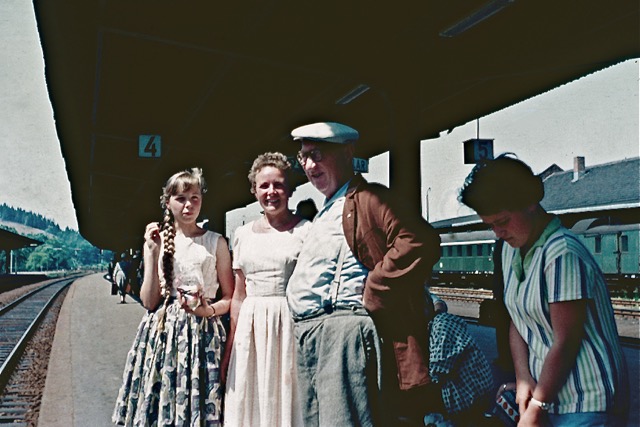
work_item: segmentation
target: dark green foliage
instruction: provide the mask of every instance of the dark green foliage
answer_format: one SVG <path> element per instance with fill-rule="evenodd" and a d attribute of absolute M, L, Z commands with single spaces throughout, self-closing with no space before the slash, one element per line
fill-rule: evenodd
<path fill-rule="evenodd" d="M 67 228 L 63 230 L 53 221 L 38 214 L 1 204 L 0 209 L 0 222 L 11 222 L 24 225 L 39 230 L 31 233 L 18 233 L 14 228 L 7 226 L 1 226 L 5 229 L 43 242 L 41 245 L 19 249 L 12 251 L 14 271 L 37 271 L 72 270 L 94 268 L 104 269 L 113 256 L 112 251 L 103 251 L 95 247 L 83 238 L 78 231 Z M 7 271 L 5 252 L 0 252 L 0 274 Z"/>
<path fill-rule="evenodd" d="M 57 232 L 61 232 L 60 227 L 53 221 L 38 214 L 26 211 L 20 208 L 14 208 L 2 203 L 0 206 L 0 219 L 9 222 L 14 222 L 55 234 Z"/>

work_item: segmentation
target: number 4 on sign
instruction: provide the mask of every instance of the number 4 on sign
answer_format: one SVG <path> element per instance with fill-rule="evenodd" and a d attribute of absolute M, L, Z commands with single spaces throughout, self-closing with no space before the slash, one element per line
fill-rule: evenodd
<path fill-rule="evenodd" d="M 161 148 L 162 144 L 160 135 L 139 135 L 139 157 L 143 157 L 156 158 L 161 157 Z"/>

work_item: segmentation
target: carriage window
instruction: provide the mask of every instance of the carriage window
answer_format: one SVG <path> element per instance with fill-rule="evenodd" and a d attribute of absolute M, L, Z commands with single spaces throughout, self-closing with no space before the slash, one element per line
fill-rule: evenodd
<path fill-rule="evenodd" d="M 462 255 L 462 246 L 456 246 L 456 256 L 461 257 Z"/>
<path fill-rule="evenodd" d="M 477 244 L 476 247 L 476 255 L 478 256 L 482 256 L 483 254 L 483 245 L 481 244 Z"/>
<path fill-rule="evenodd" d="M 471 245 L 467 245 L 466 248 L 466 256 L 470 256 L 469 257 L 473 256 L 473 246 Z"/>
<path fill-rule="evenodd" d="M 595 253 L 601 253 L 602 251 L 602 243 L 601 236 L 596 236 L 595 239 Z"/>
<path fill-rule="evenodd" d="M 622 235 L 620 241 L 621 249 L 620 247 L 621 252 L 627 252 L 629 251 L 628 244 L 628 236 L 624 235 Z"/>

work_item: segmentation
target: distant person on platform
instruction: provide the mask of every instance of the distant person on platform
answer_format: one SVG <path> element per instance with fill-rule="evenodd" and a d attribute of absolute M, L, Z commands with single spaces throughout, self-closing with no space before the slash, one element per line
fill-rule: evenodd
<path fill-rule="evenodd" d="M 326 197 L 308 232 L 287 290 L 288 301 L 295 324 L 294 329 L 298 344 L 299 380 L 306 426 L 393 426 L 402 418 L 420 425 L 429 404 L 442 405 L 440 392 L 431 382 L 428 372 L 428 333 L 423 284 L 439 257 L 439 234 L 417 214 L 404 214 L 387 187 L 367 182 L 352 169 L 355 144 L 360 136 L 356 130 L 342 124 L 329 122 L 303 126 L 292 131 L 292 137 L 301 147 L 297 158 L 310 182 Z"/>
<path fill-rule="evenodd" d="M 296 209 L 295 214 L 301 217 L 310 221 L 314 220 L 316 213 L 317 215 L 318 210 L 315 203 L 312 199 L 305 199 L 298 202 Z"/>
<path fill-rule="evenodd" d="M 502 272 L 504 283 L 504 300 L 511 319 L 510 342 L 516 377 L 516 400 L 519 405 L 520 419 L 519 426 L 541 425 L 566 426 L 625 426 L 629 390 L 627 372 L 605 279 L 592 255 L 574 234 L 562 226 L 559 218 L 546 212 L 540 204 L 545 192 L 542 181 L 526 164 L 507 153 L 493 160 L 486 160 L 476 165 L 466 179 L 459 196 L 460 201 L 476 211 L 484 223 L 490 226 L 498 237 L 506 242 L 502 250 Z"/>
<path fill-rule="evenodd" d="M 131 263 L 131 258 L 127 252 L 123 252 L 120 256 L 120 258 L 115 265 L 113 275 L 113 279 L 116 284 L 118 288 L 118 292 L 120 296 L 120 303 L 122 304 L 126 303 L 127 285 L 129 283 L 129 279 L 128 275 Z"/>
<path fill-rule="evenodd" d="M 129 282 L 130 288 L 130 293 L 135 299 L 139 300 L 140 290 L 141 285 L 143 276 L 141 252 L 140 250 L 136 250 L 132 256 L 130 265 L 127 274 Z"/>

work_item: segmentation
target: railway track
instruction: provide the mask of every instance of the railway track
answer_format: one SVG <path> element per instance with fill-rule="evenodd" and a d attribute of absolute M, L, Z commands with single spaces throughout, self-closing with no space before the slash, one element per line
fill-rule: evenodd
<path fill-rule="evenodd" d="M 465 302 L 476 303 L 480 304 L 482 301 L 494 298 L 492 290 L 478 289 L 452 288 L 446 287 L 429 287 L 431 292 L 441 298 L 446 299 Z M 621 298 L 613 298 L 611 299 L 615 315 L 623 317 L 640 318 L 640 302 Z"/>
<path fill-rule="evenodd" d="M 480 302 L 486 299 L 493 299 L 493 293 L 491 290 L 481 289 L 438 287 L 433 286 L 429 288 L 430 292 L 438 296 L 443 296 L 451 299 L 455 299 L 459 298 L 465 301 L 471 301 Z"/>
<path fill-rule="evenodd" d="M 21 389 L 20 385 L 9 384 L 15 371 L 28 375 L 36 363 L 42 363 L 41 358 L 31 354 L 23 356 L 25 349 L 58 296 L 62 292 L 73 282 L 76 278 L 66 278 L 48 283 L 26 294 L 0 309 L 0 424 L 10 423 L 15 426 L 30 425 L 27 418 L 33 404 L 30 391 Z"/>

